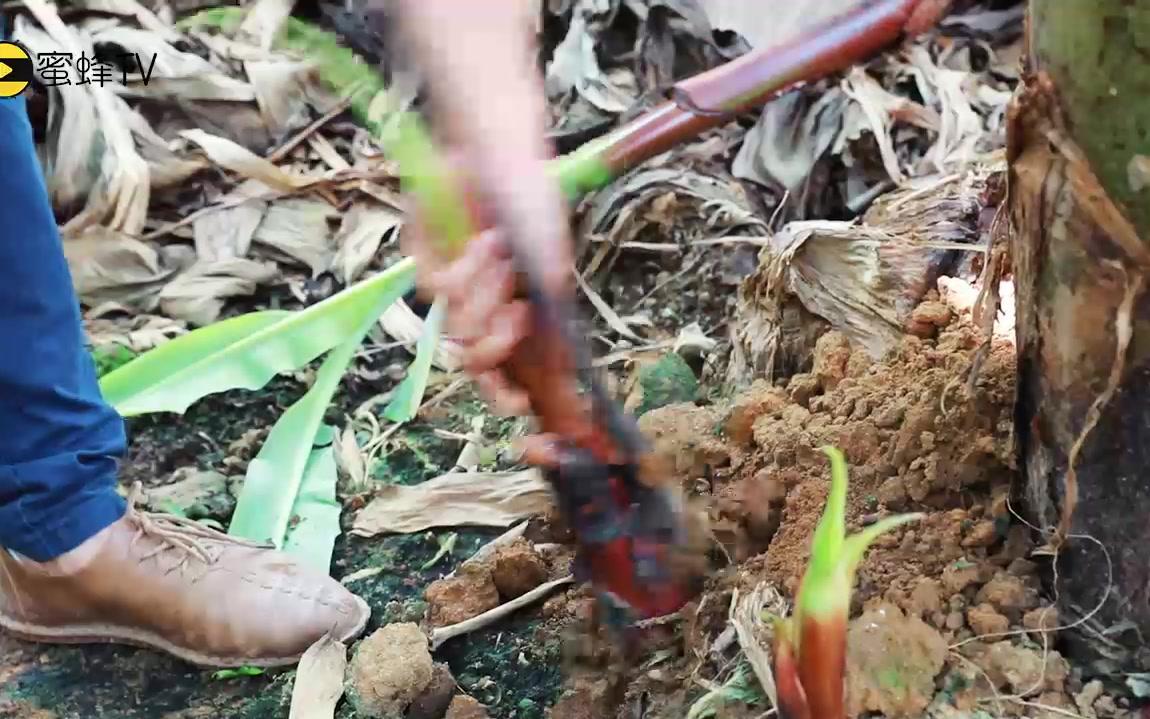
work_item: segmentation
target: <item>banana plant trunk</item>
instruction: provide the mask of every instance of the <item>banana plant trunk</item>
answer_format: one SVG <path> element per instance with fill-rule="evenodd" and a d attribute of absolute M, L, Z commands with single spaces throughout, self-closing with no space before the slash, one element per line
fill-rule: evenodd
<path fill-rule="evenodd" d="M 1061 625 L 1071 623 L 1099 608 L 1088 621 L 1067 636 L 1072 652 L 1109 660 L 1093 665 L 1101 671 L 1150 667 L 1141 639 L 1150 637 L 1150 290 L 1150 84 L 1150 3 L 1121 0 L 1030 0 L 1025 78 L 1012 106 L 1008 133 L 1010 246 L 1017 297 L 1018 382 L 1016 433 L 1029 510 L 1043 529 L 1055 561 Z"/>

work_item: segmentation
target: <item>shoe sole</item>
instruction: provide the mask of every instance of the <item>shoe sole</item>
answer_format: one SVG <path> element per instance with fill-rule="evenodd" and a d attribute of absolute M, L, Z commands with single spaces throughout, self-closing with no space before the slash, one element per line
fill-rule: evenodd
<path fill-rule="evenodd" d="M 34 625 L 19 621 L 0 613 L 0 627 L 16 638 L 31 642 L 53 644 L 114 644 L 131 646 L 160 651 L 193 665 L 209 668 L 233 668 L 241 666 L 250 666 L 260 668 L 274 668 L 297 664 L 303 653 L 285 657 L 261 658 L 212 656 L 178 646 L 152 632 L 126 627 L 96 624 L 49 627 Z M 362 634 L 370 617 L 370 609 L 363 599 L 356 596 L 362 618 L 353 631 L 340 640 L 346 644 Z"/>

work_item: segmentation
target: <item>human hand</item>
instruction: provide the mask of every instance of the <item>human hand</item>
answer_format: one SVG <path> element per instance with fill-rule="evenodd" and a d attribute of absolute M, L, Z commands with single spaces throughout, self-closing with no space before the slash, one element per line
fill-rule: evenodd
<path fill-rule="evenodd" d="M 397 3 L 405 39 L 428 82 L 431 116 L 436 130 L 451 150 L 453 181 L 470 204 L 476 227 L 484 230 L 455 257 L 444 257 L 420 207 L 413 207 L 414 220 L 404 233 L 403 249 L 417 261 L 419 292 L 426 298 L 441 296 L 447 301 L 447 330 L 462 344 L 464 370 L 475 377 L 485 398 L 505 414 L 522 414 L 528 411 L 527 399 L 498 369 L 529 330 L 530 307 L 514 297 L 518 284 L 511 252 L 528 267 L 545 292 L 556 298 L 574 291 L 571 275 L 572 253 L 565 200 L 546 167 L 552 151 L 545 139 L 546 102 L 533 60 L 535 53 L 528 24 L 530 3 L 501 0 L 460 3 L 453 0 L 403 0 Z"/>
<path fill-rule="evenodd" d="M 412 219 L 401 234 L 402 251 L 416 260 L 418 294 L 428 303 L 437 298 L 447 303 L 446 332 L 460 347 L 462 368 L 476 380 L 481 396 L 502 416 L 526 415 L 530 409 L 526 395 L 510 382 L 499 366 L 509 358 L 516 345 L 529 332 L 530 310 L 525 301 L 515 297 L 515 276 L 510 247 L 497 230 L 487 229 L 469 241 L 458 256 L 449 260 L 435 249 L 434 239 L 428 231 L 421 208 L 414 207 Z"/>

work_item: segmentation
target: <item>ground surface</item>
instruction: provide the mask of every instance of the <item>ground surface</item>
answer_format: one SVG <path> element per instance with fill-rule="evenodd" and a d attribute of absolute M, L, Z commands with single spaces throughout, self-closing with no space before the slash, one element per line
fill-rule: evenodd
<path fill-rule="evenodd" d="M 285 716 L 290 698 L 291 672 L 274 672 L 261 676 L 221 678 L 148 651 L 115 647 L 48 647 L 21 642 L 0 634 L 0 717 L 47 719 L 105 717 L 109 719 L 218 717 L 260 719 Z M 279 379 L 261 393 L 230 393 L 198 403 L 181 420 L 149 418 L 131 424 L 132 449 L 123 470 L 124 483 L 140 480 L 150 487 L 167 481 L 176 469 L 189 466 L 235 472 L 235 459 L 243 455 L 244 433 L 268 427 L 300 390 L 298 383 Z M 494 689 L 476 689 L 475 696 L 506 712 L 501 716 L 538 717 L 558 691 L 557 643 L 536 642 L 533 633 L 540 620 L 525 615 L 493 630 L 479 632 L 451 643 L 436 657 L 449 663 L 458 680 Z M 379 568 L 383 572 L 350 584 L 372 606 L 373 616 L 368 633 L 387 621 L 420 616 L 423 590 L 431 581 L 448 572 L 498 531 L 460 531 L 454 551 L 426 570 L 419 568 L 434 557 L 440 548 L 435 533 L 367 540 L 344 536 L 338 542 L 332 573 L 338 579 L 360 569 Z M 459 442 L 435 438 L 427 425 L 416 422 L 379 472 L 391 481 L 418 482 L 436 475 L 451 465 L 459 451 Z M 444 429 L 465 427 L 455 417 L 474 411 L 475 403 L 471 398 L 440 416 L 434 426 Z M 531 671 L 513 662 L 522 651 L 533 660 Z M 370 396 L 361 391 L 341 402 L 348 407 Z"/>
<path fill-rule="evenodd" d="M 433 654 L 493 719 L 682 719 L 762 717 L 767 707 L 752 670 L 741 656 L 727 613 L 733 594 L 758 590 L 792 598 L 805 565 L 812 530 L 824 506 L 829 473 L 823 445 L 841 447 L 850 465 L 849 532 L 893 512 L 923 512 L 923 519 L 877 542 L 860 567 L 852 609 L 849 668 L 851 717 L 1131 717 L 1121 678 L 1105 685 L 1062 656 L 1062 634 L 1044 630 L 1075 621 L 1047 610 L 1051 559 L 1033 551 L 1041 538 L 1012 513 L 1014 353 L 1009 343 L 996 343 L 980 361 L 981 338 L 968 319 L 931 298 L 921 313 L 928 320 L 885 361 L 874 363 L 835 334 L 825 335 L 814 349 L 814 364 L 774 388 L 761 383 L 731 398 L 717 391 L 726 347 L 697 346 L 688 363 L 702 381 L 697 401 L 667 406 L 644 415 L 641 423 L 688 492 L 706 508 L 711 522 L 710 579 L 702 596 L 653 632 L 643 654 L 625 666 L 587 626 L 590 604 L 583 586 L 560 592 L 489 628 L 453 640 Z M 783 196 L 735 182 L 727 171 L 746 128 L 727 127 L 687 146 L 655 169 L 671 170 L 679 185 L 641 170 L 591 199 L 581 216 L 581 266 L 602 301 L 642 337 L 622 336 L 586 305 L 595 352 L 627 358 L 610 366 L 630 407 L 646 407 L 653 398 L 630 390 L 636 371 L 694 322 L 696 335 L 724 339 L 740 282 L 756 270 L 765 221 Z M 286 719 L 294 671 L 223 677 L 141 650 L 113 647 L 47 647 L 0 637 L 0 719 Z M 367 636 L 386 623 L 421 621 L 427 609 L 467 614 L 506 589 L 497 567 L 424 593 L 499 531 L 451 530 L 367 539 L 341 536 L 331 571 L 336 578 L 360 576 L 349 583 L 374 609 Z M 131 446 L 122 481 L 160 488 L 201 469 L 218 472 L 234 485 L 275 419 L 303 392 L 299 378 L 279 378 L 259 392 L 234 392 L 202 400 L 180 418 L 148 416 L 130 423 Z M 481 416 L 486 448 L 503 446 L 514 424 L 495 418 L 465 389 L 394 434 L 371 485 L 419 483 L 452 469 L 474 418 Z M 395 385 L 409 358 L 402 350 L 374 350 L 346 379 L 329 419 L 340 428 L 351 411 Z M 813 173 L 812 208 L 833 208 L 814 217 L 849 215 L 831 190 L 834 165 Z M 310 303 L 335 291 L 329 275 L 298 283 Z M 231 506 L 225 490 L 204 498 L 210 516 L 225 523 Z M 562 541 L 537 520 L 527 535 L 535 545 Z M 865 132 L 852 165 L 877 153 Z M 230 312 L 270 305 L 263 294 L 230 307 Z M 345 502 L 345 527 L 367 496 Z M 340 719 L 361 719 L 346 700 L 339 709 Z M 454 550 L 431 563 L 454 532 Z M 562 549 L 549 575 L 561 575 Z M 966 48 L 970 65 L 985 52 Z M 525 580 L 528 561 L 510 579 Z M 745 235 L 711 245 L 716 236 Z M 898 136 L 914 145 L 905 125 Z"/>
<path fill-rule="evenodd" d="M 804 566 L 809 536 L 825 502 L 827 463 L 818 448 L 829 443 L 843 448 L 851 467 L 848 516 L 851 532 L 889 511 L 924 511 L 925 519 L 878 542 L 860 568 L 856 596 L 851 644 L 851 706 L 895 716 L 1123 716 L 1114 697 L 1085 682 L 1057 651 L 1057 643 L 1027 630 L 1055 624 L 1043 610 L 1042 561 L 1031 556 L 1032 534 L 1008 510 L 1013 356 L 1008 343 L 994 347 L 968 389 L 971 365 L 980 342 L 968 322 L 955 320 L 937 339 L 909 338 L 888 362 L 872 363 L 835 333 L 822 337 L 811 372 L 793 377 L 785 389 L 759 385 L 729 401 L 713 405 L 673 405 L 645 414 L 642 427 L 675 465 L 685 484 L 712 508 L 715 569 L 704 598 L 686 608 L 634 667 L 626 669 L 598 650 L 571 641 L 586 614 L 584 593 L 577 587 L 494 627 L 453 641 L 434 655 L 448 664 L 459 685 L 501 718 L 620 716 L 681 717 L 706 694 L 691 677 L 732 679 L 731 643 L 722 639 L 731 591 L 769 583 L 791 597 Z M 254 719 L 286 716 L 292 671 L 222 679 L 146 651 L 108 647 L 43 647 L 1 638 L 0 716 L 40 718 L 220 717 Z M 233 444 L 298 391 L 288 379 L 242 401 L 228 395 L 199 403 L 181 423 L 154 418 L 132 425 L 133 449 L 124 477 L 147 481 L 193 461 L 201 467 L 235 471 L 244 443 Z M 423 590 L 497 533 L 461 531 L 453 552 L 427 570 L 420 567 L 436 554 L 440 543 L 431 535 L 340 540 L 333 572 L 338 578 L 367 567 L 384 571 L 350 584 L 370 602 L 375 614 L 368 633 L 388 621 L 419 621 L 425 609 Z M 433 476 L 453 464 L 459 442 L 436 437 L 420 422 L 397 445 L 388 469 L 392 481 L 414 482 Z M 458 429 L 479 409 L 471 397 L 436 413 L 435 426 Z M 716 716 L 757 716 L 763 701 L 753 689 L 724 704 Z M 356 716 L 345 702 L 340 717 Z"/>

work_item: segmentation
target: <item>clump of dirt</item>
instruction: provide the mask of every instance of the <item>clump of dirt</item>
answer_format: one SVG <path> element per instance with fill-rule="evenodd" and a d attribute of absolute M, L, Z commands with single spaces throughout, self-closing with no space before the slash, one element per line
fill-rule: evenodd
<path fill-rule="evenodd" d="M 549 719 L 598 719 L 614 715 L 613 708 L 618 700 L 619 681 L 597 672 L 582 672 L 570 676 L 566 681 L 564 691 L 550 710 Z"/>
<path fill-rule="evenodd" d="M 946 303 L 937 300 L 931 299 L 919 304 L 913 312 L 906 328 L 908 333 L 922 338 L 929 338 L 935 336 L 939 329 L 948 325 L 953 316 L 953 311 Z"/>
<path fill-rule="evenodd" d="M 404 719 L 440 719 L 444 716 L 452 701 L 458 687 L 448 665 L 443 663 L 435 663 L 431 681 L 411 703 Z"/>
<path fill-rule="evenodd" d="M 501 597 L 505 600 L 515 599 L 538 586 L 547 580 L 549 573 L 547 564 L 530 542 L 521 537 L 512 542 L 495 550 L 490 560 L 492 579 Z"/>
<path fill-rule="evenodd" d="M 978 635 L 996 634 L 1006 632 L 1010 625 L 1010 620 L 996 610 L 994 606 L 983 603 L 967 609 L 966 614 L 966 621 L 970 628 Z"/>
<path fill-rule="evenodd" d="M 236 498 L 229 489 L 228 479 L 221 473 L 209 470 L 200 470 L 194 466 L 180 468 L 171 476 L 171 483 L 147 489 L 147 508 L 157 512 L 174 513 L 193 519 L 211 519 L 224 523 L 232 516 L 236 503 Z"/>
<path fill-rule="evenodd" d="M 892 719 L 919 717 L 933 699 L 936 675 L 943 669 L 948 645 L 938 632 L 914 616 L 907 616 L 895 606 L 881 605 L 865 612 L 851 623 L 848 630 L 847 685 L 847 702 L 849 715 L 856 716 L 864 711 L 877 711 Z"/>
<path fill-rule="evenodd" d="M 584 623 L 589 622 L 594 612 L 595 597 L 589 585 L 583 585 L 555 595 L 544 602 L 541 609 L 542 616 L 558 623 L 574 620 Z"/>
<path fill-rule="evenodd" d="M 1030 586 L 1021 578 L 1005 572 L 999 572 L 981 588 L 976 597 L 979 603 L 991 605 L 997 610 L 1005 614 L 1016 623 L 1021 620 L 1023 613 L 1034 607 L 1037 603 L 1037 592 L 1036 587 Z"/>
<path fill-rule="evenodd" d="M 1026 628 L 1036 632 L 1047 631 L 1059 626 L 1059 615 L 1056 607 L 1052 606 L 1046 606 L 1027 612 L 1023 619 L 1023 624 Z"/>
<path fill-rule="evenodd" d="M 425 598 L 428 604 L 428 622 L 433 627 L 442 627 L 464 621 L 496 607 L 500 604 L 500 596 L 489 565 L 485 562 L 467 562 L 460 566 L 455 575 L 437 580 L 429 585 L 425 592 Z"/>
<path fill-rule="evenodd" d="M 979 495 L 989 500 L 995 488 L 1009 488 L 1012 474 L 1010 421 L 1013 401 L 1013 347 L 992 345 L 971 389 L 967 382 L 981 339 L 973 327 L 964 322 L 945 326 L 935 342 L 908 336 L 889 360 L 874 364 L 863 351 L 853 349 L 839 333 L 832 331 L 818 341 L 812 373 L 791 378 L 788 402 L 783 402 L 777 389 L 769 389 L 761 400 L 742 400 L 727 422 L 733 452 L 744 454 L 738 473 L 717 493 L 745 506 L 747 495 L 781 503 L 782 519 L 765 552 L 749 568 L 793 594 L 805 568 L 811 535 L 824 507 L 829 483 L 829 463 L 821 448 L 830 444 L 843 450 L 851 469 L 848 508 L 849 532 L 892 512 L 926 511 L 924 520 L 884 536 L 869 553 L 861 569 L 857 595 L 861 603 L 882 589 L 905 611 L 920 577 L 942 578 L 944 571 L 962 561 L 975 565 L 971 580 L 989 581 L 988 569 L 978 568 L 1004 540 L 1009 523 L 1005 503 L 991 511 L 990 502 L 977 502 Z M 769 532 L 775 519 L 756 520 Z M 748 507 L 742 513 L 753 516 L 757 510 Z"/>
<path fill-rule="evenodd" d="M 454 697 L 447 711 L 444 719 L 488 719 L 489 716 L 484 706 L 472 697 L 465 695 L 459 695 Z"/>
<path fill-rule="evenodd" d="M 359 716 L 386 719 L 402 716 L 409 705 L 423 694 L 432 683 L 436 672 L 428 647 L 427 638 L 415 623 L 385 625 L 360 643 L 348 668 L 349 684 L 347 694 Z"/>
<path fill-rule="evenodd" d="M 757 380 L 748 391 L 735 399 L 731 404 L 727 412 L 722 429 L 726 438 L 738 446 L 749 446 L 753 439 L 753 424 L 758 417 L 780 411 L 788 402 L 788 395 L 784 389 L 770 384 L 764 380 Z"/>
<path fill-rule="evenodd" d="M 652 449 L 662 465 L 686 482 L 707 478 L 713 474 L 715 469 L 725 466 L 730 462 L 730 449 L 716 436 L 720 418 L 719 410 L 709 407 L 698 407 L 691 403 L 675 403 L 648 412 L 638 420 L 639 430 L 652 442 Z"/>

